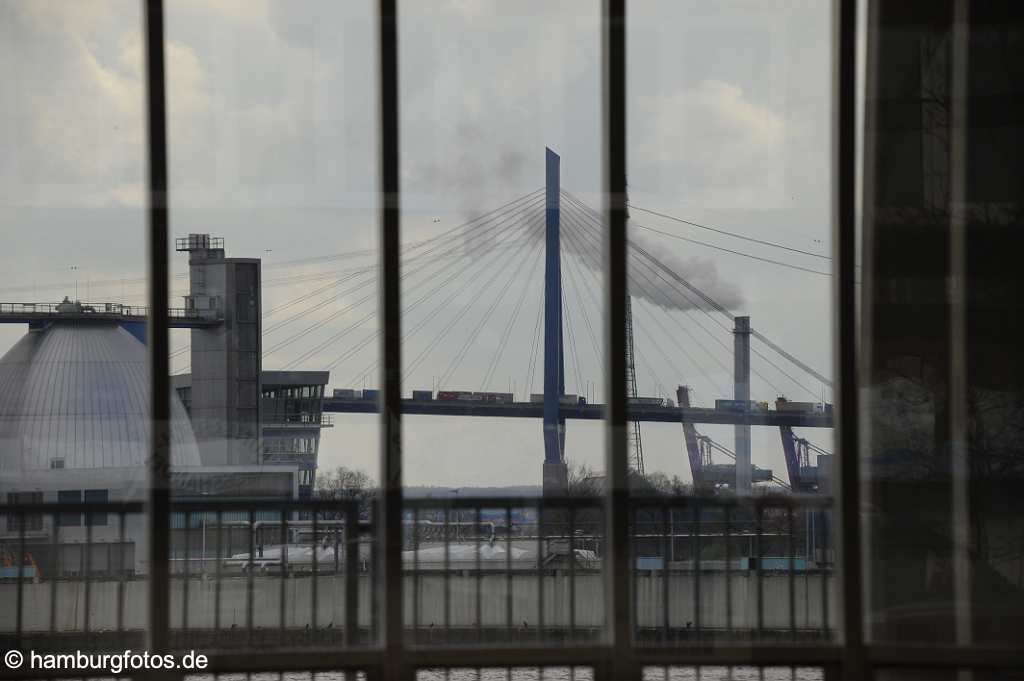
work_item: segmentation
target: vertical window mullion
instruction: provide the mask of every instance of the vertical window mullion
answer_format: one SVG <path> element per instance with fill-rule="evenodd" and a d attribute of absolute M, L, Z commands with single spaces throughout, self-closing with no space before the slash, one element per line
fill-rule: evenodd
<path fill-rule="evenodd" d="M 154 653 L 167 649 L 169 620 L 170 436 L 169 327 L 168 313 L 169 275 L 167 168 L 163 0 L 146 0 L 144 7 L 144 33 L 146 57 L 147 129 L 148 151 L 148 228 L 149 310 L 148 338 L 151 394 L 151 451 L 148 514 L 149 544 L 149 650 Z"/>
<path fill-rule="evenodd" d="M 834 257 L 837 275 L 834 279 L 837 311 L 835 341 L 839 384 L 836 426 L 839 431 L 839 497 L 840 535 L 834 546 L 841 552 L 841 581 L 844 642 L 843 675 L 845 679 L 866 679 L 864 651 L 860 497 L 859 444 L 858 429 L 857 332 L 855 278 L 856 252 L 856 217 L 855 194 L 856 160 L 856 31 L 857 4 L 855 0 L 837 0 L 837 33 L 835 60 L 835 167 L 834 225 L 837 232 Z"/>
<path fill-rule="evenodd" d="M 626 230 L 626 16 L 624 0 L 605 0 L 603 10 L 604 111 L 604 184 L 608 229 L 605 241 L 605 274 L 606 390 L 607 400 L 606 425 L 606 542 L 604 563 L 607 629 L 613 650 L 611 675 L 617 680 L 639 676 L 632 661 L 632 612 L 629 574 L 628 513 L 627 411 L 626 364 L 626 282 L 628 237 Z"/>
<path fill-rule="evenodd" d="M 378 581 L 383 612 L 384 679 L 395 679 L 401 675 L 400 658 L 403 632 L 402 545 L 401 363 L 399 138 L 398 29 L 396 0 L 379 0 L 380 91 L 380 164 L 381 180 L 380 221 L 380 312 L 382 320 L 381 372 L 380 389 L 381 437 L 380 463 L 381 499 L 378 530 L 384 579 Z"/>

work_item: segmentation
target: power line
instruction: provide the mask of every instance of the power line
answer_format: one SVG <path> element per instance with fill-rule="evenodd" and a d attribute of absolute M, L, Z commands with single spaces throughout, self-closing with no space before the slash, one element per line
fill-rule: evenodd
<path fill-rule="evenodd" d="M 831 273 L 816 270 L 738 251 L 678 235 L 667 232 L 641 224 L 634 220 L 630 220 L 631 226 L 636 227 L 671 238 L 695 244 L 716 250 L 791 269 L 826 277 L 832 277 Z"/>
<path fill-rule="evenodd" d="M 578 230 L 586 230 L 586 234 L 579 234 L 578 237 L 584 240 L 581 242 L 575 242 L 573 234 L 573 230 L 566 230 L 567 240 L 572 244 L 576 244 L 578 248 L 580 243 L 587 244 L 591 254 L 596 253 L 597 245 L 593 244 L 593 240 L 597 238 L 597 235 L 588 241 L 586 238 L 593 235 L 593 230 L 579 223 L 572 212 L 572 207 L 566 213 L 570 223 Z M 714 381 L 710 377 L 703 368 L 703 366 L 694 359 L 683 345 L 674 340 L 675 336 L 667 331 L 655 314 L 650 316 L 668 338 L 672 338 L 675 344 L 704 377 L 707 380 L 721 390 L 720 386 Z M 719 366 L 728 374 L 729 370 L 721 360 L 716 356 L 702 343 L 684 326 L 672 315 L 668 315 L 679 328 Z M 645 279 L 651 287 L 662 295 L 668 305 L 669 299 L 642 270 L 636 269 L 631 271 L 637 273 Z M 714 340 L 729 352 L 729 348 L 705 327 L 696 320 L 692 320 Z M 597 275 L 591 272 L 591 275 L 599 289 L 601 284 L 597 279 Z M 651 267 L 645 263 L 639 262 L 649 268 Z M 631 274 L 636 282 L 636 274 Z M 631 254 L 635 260 L 637 260 L 635 254 Z M 659 274 L 656 271 L 652 270 L 655 274 Z M 685 372 L 678 372 L 682 375 Z M 671 285 L 671 282 L 665 282 Z M 683 293 L 684 297 L 687 295 Z"/>
<path fill-rule="evenodd" d="M 629 247 L 649 260 L 653 265 L 662 270 L 678 283 L 683 286 L 694 295 L 705 302 L 709 307 L 719 312 L 733 322 L 734 317 L 727 308 L 713 299 L 701 290 L 682 277 L 634 242 L 630 242 Z M 567 192 L 562 193 L 588 215 L 594 213 L 591 209 Z M 600 217 L 592 218 L 603 230 L 603 224 L 599 222 Z M 697 306 L 701 310 L 708 312 L 703 308 Z"/>
<path fill-rule="evenodd" d="M 585 230 L 591 241 L 592 253 L 598 253 L 599 245 L 592 243 L 600 237 L 600 233 L 595 234 L 595 229 L 575 221 L 570 213 L 570 220 L 579 228 Z M 673 286 L 674 282 L 664 278 L 659 271 L 649 263 L 639 259 L 635 253 L 630 253 L 630 255 L 637 264 L 645 267 L 660 278 L 666 284 Z M 711 338 L 722 346 L 727 352 L 731 352 L 730 348 L 722 342 L 719 338 L 696 319 L 690 318 Z M 685 327 L 679 326 L 696 344 L 707 352 L 709 356 L 727 371 L 728 370 L 714 354 L 708 351 Z M 668 307 L 673 307 L 667 295 L 646 275 L 641 274 L 651 287 L 660 293 Z M 677 286 L 677 290 L 697 309 L 703 312 L 715 321 L 708 311 L 702 308 L 692 299 L 688 293 Z M 640 283 L 637 279 L 633 278 L 635 283 Z M 581 216 L 590 218 L 584 214 L 580 214 Z M 678 320 L 674 320 L 678 324 Z"/>
<path fill-rule="evenodd" d="M 638 206 L 632 203 L 628 203 L 629 208 L 661 217 L 694 227 L 763 245 L 821 259 L 831 261 L 831 257 L 787 246 L 773 242 L 758 239 L 744 235 L 731 232 L 680 218 L 664 213 Z"/>
<path fill-rule="evenodd" d="M 684 286 L 730 320 L 734 321 L 734 316 L 723 306 L 712 299 L 658 260 L 643 248 L 631 242 L 630 247 L 640 253 L 649 261 L 662 270 L 678 283 Z M 833 383 L 818 372 L 765 337 L 759 332 L 752 330 L 752 334 L 790 362 L 831 387 Z M 814 392 L 788 374 L 755 350 L 753 352 L 777 369 L 785 376 L 813 396 Z M 563 192 L 570 201 L 575 204 L 588 215 L 595 212 L 568 192 Z M 697 306 L 703 311 L 714 321 L 725 330 L 731 334 L 732 330 L 721 324 L 706 310 Z M 596 221 L 592 216 L 591 221 Z"/>
<path fill-rule="evenodd" d="M 751 348 L 752 352 L 778 371 L 782 375 L 788 379 L 794 384 L 813 396 L 815 392 L 783 370 L 776 364 L 755 349 Z M 776 385 L 751 366 L 752 373 L 763 381 L 777 394 L 782 394 L 782 392 Z M 732 351 L 718 337 L 711 333 L 700 323 L 695 320 L 694 321 L 728 352 Z M 705 312 L 711 320 L 720 326 L 726 333 L 733 333 L 730 329 L 722 324 L 708 312 L 697 306 L 698 308 Z M 643 262 L 643 264 L 667 283 L 672 284 L 668 281 L 664 277 L 648 263 Z M 671 275 L 672 271 L 662 264 L 661 269 L 667 272 Z M 687 299 L 692 301 L 686 293 L 680 290 L 680 291 Z M 678 281 L 686 281 L 677 276 L 672 277 Z M 728 369 L 719 362 L 719 364 L 728 374 Z M 639 249 L 640 248 L 632 244 L 631 247 Z M 648 259 L 654 259 L 648 253 Z M 648 282 L 653 284 L 649 278 Z M 656 317 L 651 317 L 657 321 Z M 717 359 L 712 355 L 712 359 Z M 666 301 L 668 300 L 666 295 Z M 694 339 L 695 342 L 699 342 Z"/>

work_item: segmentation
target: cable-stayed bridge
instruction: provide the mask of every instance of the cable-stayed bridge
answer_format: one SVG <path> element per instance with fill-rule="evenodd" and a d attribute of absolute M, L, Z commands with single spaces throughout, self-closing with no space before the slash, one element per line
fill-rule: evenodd
<path fill-rule="evenodd" d="M 533 418 L 543 421 L 545 479 L 554 487 L 564 485 L 566 420 L 604 418 L 600 384 L 604 365 L 602 287 L 604 220 L 598 211 L 561 186 L 558 155 L 547 151 L 545 185 L 430 238 L 405 244 L 402 250 L 404 383 L 413 393 L 401 402 L 404 414 Z M 751 462 L 750 427 L 780 427 L 792 488 L 812 492 L 815 486 L 800 477 L 801 463 L 788 460 L 807 450 L 792 428 L 831 428 L 832 412 L 818 397 L 829 379 L 751 326 L 750 318 L 736 315 L 670 255 L 633 239 L 628 255 L 631 302 L 627 353 L 630 365 L 633 466 L 643 471 L 640 422 L 681 423 L 685 431 L 703 423 L 734 425 L 735 451 L 713 442 L 716 453 L 737 458 L 732 475 L 710 479 L 709 439 L 695 432 L 684 438 L 695 482 L 729 484 L 742 492 L 761 476 Z M 270 292 L 301 286 L 303 292 L 262 308 L 260 333 L 263 364 L 287 370 L 307 368 L 332 371 L 339 391 L 323 400 L 326 412 L 370 413 L 378 410 L 374 384 L 378 373 L 377 266 L 372 248 L 265 265 L 265 267 L 330 268 L 261 278 L 260 285 Z M 699 245 L 821 276 L 829 273 L 789 262 L 679 237 Z M 200 315 L 187 305 L 176 326 L 203 330 L 221 323 L 223 317 Z M 826 256 L 748 237 L 759 248 L 772 247 L 808 258 Z M 194 344 L 182 344 L 173 351 L 172 360 L 185 360 Z M 796 393 L 811 402 L 774 402 L 777 397 Z M 707 406 L 689 405 L 697 385 Z M 130 307 L 131 322 L 137 325 L 146 312 Z M 91 283 L 95 288 L 126 283 L 123 279 Z M 748 238 L 679 219 L 688 224 L 740 238 Z M 640 207 L 643 212 L 675 220 L 674 216 Z M 676 386 L 688 385 L 684 404 Z M 187 372 L 191 366 L 179 362 L 176 373 Z M 636 229 L 660 231 L 632 221 Z"/>

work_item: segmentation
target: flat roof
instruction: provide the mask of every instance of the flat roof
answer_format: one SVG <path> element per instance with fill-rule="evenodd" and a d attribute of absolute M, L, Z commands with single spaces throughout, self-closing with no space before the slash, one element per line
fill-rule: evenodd
<path fill-rule="evenodd" d="M 312 385 L 325 385 L 329 382 L 330 371 L 268 371 L 261 371 L 261 383 L 264 387 L 269 386 Z M 174 388 L 190 387 L 192 383 L 192 374 L 177 374 L 171 376 L 171 383 Z"/>
<path fill-rule="evenodd" d="M 271 385 L 325 385 L 329 382 L 330 371 L 269 371 L 265 370 L 261 372 L 261 382 L 264 387 Z"/>

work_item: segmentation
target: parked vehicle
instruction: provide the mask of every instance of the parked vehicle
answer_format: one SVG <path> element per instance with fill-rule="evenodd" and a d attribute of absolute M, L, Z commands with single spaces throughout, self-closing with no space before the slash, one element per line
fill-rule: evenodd
<path fill-rule="evenodd" d="M 767 401 L 741 400 L 720 400 L 715 401 L 715 407 L 717 410 L 741 412 L 753 411 L 754 412 L 763 412 L 767 411 L 769 406 Z"/>
<path fill-rule="evenodd" d="M 781 412 L 789 412 L 812 413 L 821 411 L 821 404 L 814 402 L 806 402 L 790 401 L 780 397 L 776 402 L 776 409 Z"/>
<path fill-rule="evenodd" d="M 446 390 L 437 392 L 437 400 L 442 401 L 481 401 L 481 398 L 475 396 L 473 392 L 469 391 L 458 391 Z"/>
<path fill-rule="evenodd" d="M 511 403 L 514 401 L 514 397 L 512 393 L 488 392 L 475 392 L 474 395 L 480 398 L 480 400 L 486 403 Z"/>

